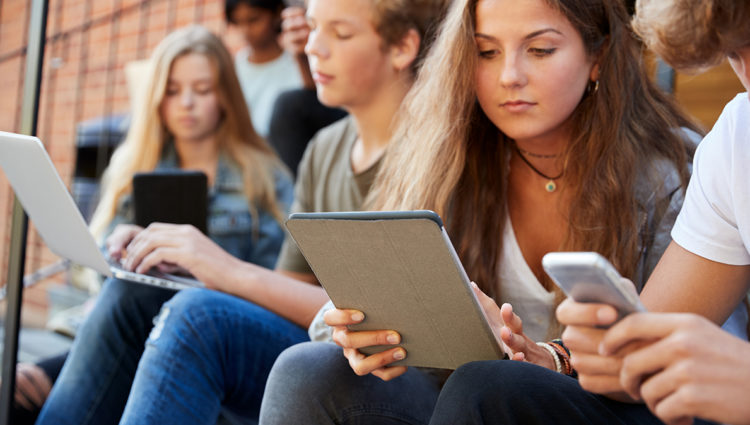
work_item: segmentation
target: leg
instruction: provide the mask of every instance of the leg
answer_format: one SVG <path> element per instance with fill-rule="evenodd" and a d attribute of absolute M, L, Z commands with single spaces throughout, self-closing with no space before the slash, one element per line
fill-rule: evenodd
<path fill-rule="evenodd" d="M 410 368 L 407 373 L 389 382 L 385 382 L 372 375 L 359 377 L 351 370 L 339 347 L 328 343 L 304 343 L 290 348 L 279 357 L 272 370 L 263 400 L 260 424 L 376 424 L 380 425 L 397 424 L 426 424 L 429 420 L 439 389 L 439 381 L 432 376 L 418 369 Z"/>
<path fill-rule="evenodd" d="M 583 390 L 575 379 L 560 374 L 531 364 L 506 360 L 469 363 L 461 367 L 449 378 L 440 394 L 430 425 L 451 424 L 508 424 L 538 425 L 547 424 L 579 424 L 624 425 L 628 424 L 649 425 L 663 424 L 660 420 L 651 414 L 645 405 L 621 403 Z"/>
<path fill-rule="evenodd" d="M 269 311 L 247 301 L 216 291 L 198 289 L 182 291 L 165 305 L 147 342 L 122 420 L 126 424 L 215 424 L 222 407 L 234 416 L 252 419 L 257 417 L 267 376 L 277 356 L 288 346 L 308 339 L 306 331 Z"/>
<path fill-rule="evenodd" d="M 164 302 L 174 295 L 174 291 L 111 279 L 106 282 L 94 308 L 77 335 L 68 358 L 40 414 L 37 424 L 100 424 L 117 423 L 125 404 L 138 361 L 143 350 L 145 340 L 152 325 L 152 320 Z"/>

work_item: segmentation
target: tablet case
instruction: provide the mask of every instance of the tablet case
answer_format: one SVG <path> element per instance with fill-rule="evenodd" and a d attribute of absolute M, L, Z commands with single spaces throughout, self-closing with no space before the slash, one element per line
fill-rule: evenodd
<path fill-rule="evenodd" d="M 208 211 L 207 196 L 207 176 L 202 172 L 198 171 L 174 169 L 135 174 L 133 178 L 133 198 L 135 213 L 135 224 L 145 227 L 154 222 L 181 224 L 191 224 L 207 235 L 207 215 Z"/>
<path fill-rule="evenodd" d="M 369 212 L 292 214 L 285 225 L 336 307 L 357 309 L 365 313 L 365 320 L 350 329 L 361 330 L 393 329 L 401 333 L 403 346 L 407 352 L 406 359 L 392 364 L 453 369 L 469 361 L 502 359 L 503 352 L 494 336 L 472 291 L 469 281 L 437 214 L 430 211 L 409 211 L 405 212 Z M 380 346 L 359 350 L 366 354 L 382 351 L 394 346 Z"/>

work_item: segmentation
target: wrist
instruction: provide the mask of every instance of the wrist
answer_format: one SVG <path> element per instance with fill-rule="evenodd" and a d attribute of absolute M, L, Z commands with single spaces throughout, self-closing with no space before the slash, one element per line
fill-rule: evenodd
<path fill-rule="evenodd" d="M 543 342 L 537 342 L 536 344 L 547 352 L 548 356 L 552 361 L 551 367 L 547 366 L 549 369 L 557 371 L 559 373 L 563 373 L 562 363 L 555 350 L 550 344 Z"/>

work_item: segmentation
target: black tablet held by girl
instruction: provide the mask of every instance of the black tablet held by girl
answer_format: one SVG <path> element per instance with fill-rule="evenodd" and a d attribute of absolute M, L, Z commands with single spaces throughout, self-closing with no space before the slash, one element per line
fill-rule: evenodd
<path fill-rule="evenodd" d="M 207 191 L 207 178 L 205 174 L 199 171 L 183 170 L 177 169 L 173 170 L 160 170 L 148 173 L 138 173 L 133 178 L 133 199 L 135 211 L 135 224 L 145 227 L 154 222 L 159 222 L 177 224 L 191 224 L 205 234 L 207 233 L 207 216 L 208 210 Z"/>

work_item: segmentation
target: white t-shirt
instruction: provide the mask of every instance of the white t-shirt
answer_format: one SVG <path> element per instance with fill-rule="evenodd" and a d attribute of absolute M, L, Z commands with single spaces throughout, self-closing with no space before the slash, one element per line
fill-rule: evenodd
<path fill-rule="evenodd" d="M 496 301 L 499 306 L 506 302 L 511 304 L 515 313 L 523 320 L 523 333 L 534 341 L 545 341 L 560 337 L 560 335 L 549 335 L 550 326 L 557 323 L 554 317 L 555 307 L 555 293 L 546 290 L 536 277 L 526 262 L 516 239 L 510 218 L 507 216 L 504 228 L 503 241 L 503 248 L 500 261 L 500 279 L 496 280 L 497 289 L 502 299 Z"/>
<path fill-rule="evenodd" d="M 256 64 L 249 62 L 248 58 L 251 51 L 248 46 L 238 52 L 235 58 L 235 66 L 238 78 L 246 101 L 248 105 L 255 130 L 263 137 L 268 137 L 269 126 L 274 104 L 278 95 L 284 91 L 301 87 L 302 81 L 297 63 L 292 55 L 286 52 L 273 61 L 261 64 Z"/>
<path fill-rule="evenodd" d="M 750 265 L 750 101 L 746 92 L 738 95 L 727 105 L 713 128 L 700 144 L 695 154 L 692 177 L 688 187 L 685 201 L 672 231 L 673 240 L 688 251 L 713 261 L 734 265 Z M 741 304 L 723 327 L 731 333 L 747 339 L 747 312 L 745 306 Z"/>

